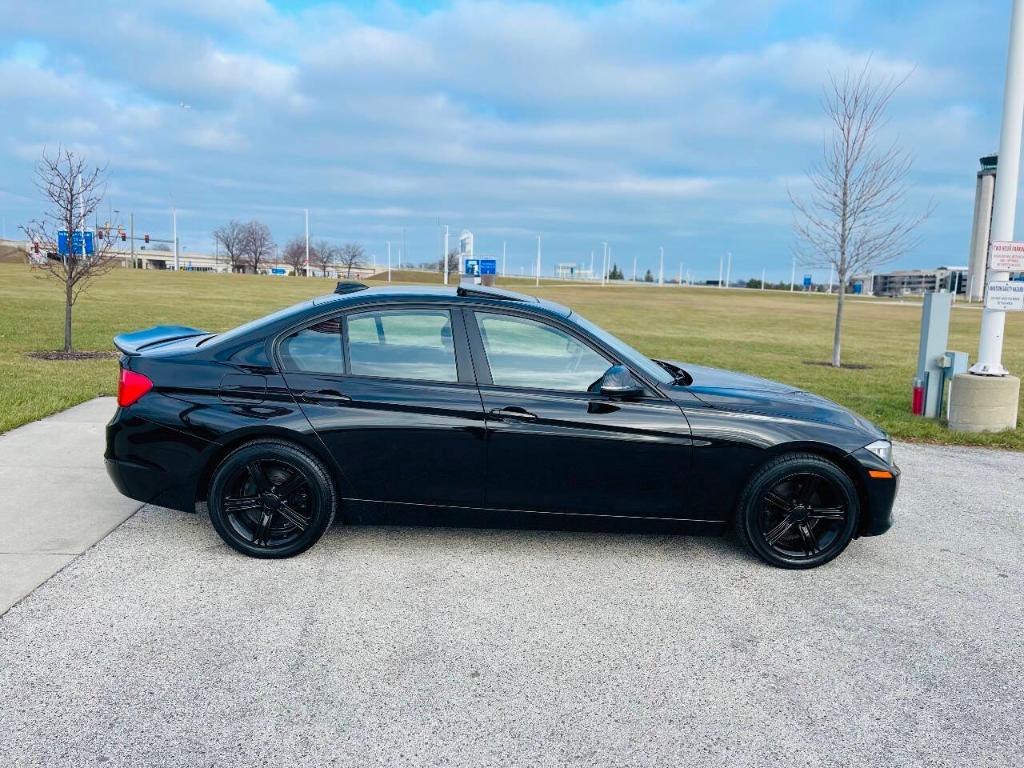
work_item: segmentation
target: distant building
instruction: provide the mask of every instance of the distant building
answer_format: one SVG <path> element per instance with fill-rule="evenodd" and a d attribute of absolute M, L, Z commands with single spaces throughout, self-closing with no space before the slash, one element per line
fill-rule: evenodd
<path fill-rule="evenodd" d="M 575 262 L 563 262 L 556 265 L 556 277 L 560 278 L 569 279 L 580 277 L 580 270 Z"/>
<path fill-rule="evenodd" d="M 891 297 L 897 297 L 944 291 L 962 295 L 966 294 L 968 267 L 953 267 L 941 266 L 931 270 L 899 270 L 883 273 L 856 276 L 851 280 L 849 289 L 851 293 Z"/>

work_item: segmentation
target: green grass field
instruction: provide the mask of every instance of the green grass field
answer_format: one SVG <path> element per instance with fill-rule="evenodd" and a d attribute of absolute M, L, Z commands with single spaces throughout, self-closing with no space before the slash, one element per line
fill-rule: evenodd
<path fill-rule="evenodd" d="M 909 415 L 910 383 L 915 367 L 921 305 L 868 299 L 849 301 L 844 336 L 844 362 L 868 365 L 869 369 L 834 369 L 806 361 L 826 362 L 830 354 L 834 299 L 828 296 L 701 288 L 569 285 L 545 282 L 535 290 L 530 279 L 512 278 L 506 284 L 569 305 L 647 354 L 753 373 L 806 388 L 857 410 L 901 439 L 1024 449 L 1024 428 L 989 436 L 948 432 L 942 424 Z M 186 324 L 212 330 L 224 330 L 278 308 L 333 289 L 334 281 L 302 278 L 117 270 L 93 285 L 76 306 L 75 345 L 78 350 L 109 350 L 115 334 L 158 324 Z M 34 276 L 24 265 L 0 263 L 0 433 L 91 398 L 116 393 L 117 360 L 49 361 L 27 358 L 25 352 L 58 349 L 62 340 L 61 293 L 57 284 Z M 981 314 L 977 308 L 959 307 L 954 311 L 950 347 L 975 355 Z M 1014 373 L 1024 371 L 1024 315 L 1008 316 L 1004 362 Z M 431 275 L 395 272 L 393 280 L 419 281 Z"/>

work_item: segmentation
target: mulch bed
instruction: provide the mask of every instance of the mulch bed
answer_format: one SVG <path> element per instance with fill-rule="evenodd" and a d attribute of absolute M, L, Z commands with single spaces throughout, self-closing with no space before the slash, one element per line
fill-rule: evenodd
<path fill-rule="evenodd" d="M 118 356 L 117 351 L 74 351 L 70 352 L 56 351 L 26 352 L 27 357 L 44 360 L 59 361 L 89 360 L 114 358 Z"/>
<path fill-rule="evenodd" d="M 842 369 L 859 370 L 869 370 L 874 367 L 866 364 L 850 363 L 843 363 L 841 366 Z M 831 362 L 827 361 L 804 360 L 802 361 L 804 365 L 810 365 L 832 367 Z"/>

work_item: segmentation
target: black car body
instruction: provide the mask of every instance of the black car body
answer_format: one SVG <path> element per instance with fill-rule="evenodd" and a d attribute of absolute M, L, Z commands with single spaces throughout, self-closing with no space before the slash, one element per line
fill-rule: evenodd
<path fill-rule="evenodd" d="M 886 435 L 870 422 L 823 398 L 768 380 L 678 362 L 652 361 L 564 307 L 527 296 L 479 287 L 452 289 L 417 287 L 361 289 L 357 286 L 294 306 L 218 336 L 187 327 L 160 327 L 116 338 L 122 357 L 122 404 L 107 429 L 106 467 L 120 492 L 135 499 L 189 512 L 207 500 L 217 468 L 237 449 L 259 439 L 291 444 L 315 458 L 330 477 L 338 512 L 345 522 L 408 522 L 511 526 L 632 528 L 715 532 L 731 526 L 755 475 L 778 457 L 817 457 L 845 474 L 856 497 L 840 503 L 854 519 L 850 537 L 881 534 L 889 528 L 900 473 L 884 450 Z M 797 536 L 798 498 L 806 474 L 791 475 L 788 536 Z M 810 553 L 779 565 L 818 564 Z M 824 506 L 822 491 L 804 488 L 804 494 Z"/>

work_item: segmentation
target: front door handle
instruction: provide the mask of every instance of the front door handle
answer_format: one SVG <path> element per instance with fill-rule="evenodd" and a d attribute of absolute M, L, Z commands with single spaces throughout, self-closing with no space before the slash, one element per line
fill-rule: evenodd
<path fill-rule="evenodd" d="M 537 415 L 517 406 L 511 406 L 498 409 L 491 409 L 489 414 L 492 418 L 499 419 L 510 419 L 529 420 L 536 419 Z"/>
<path fill-rule="evenodd" d="M 312 403 L 339 403 L 351 401 L 351 397 L 333 389 L 326 389 L 322 390 L 311 390 L 302 392 L 301 396 L 303 400 Z"/>

